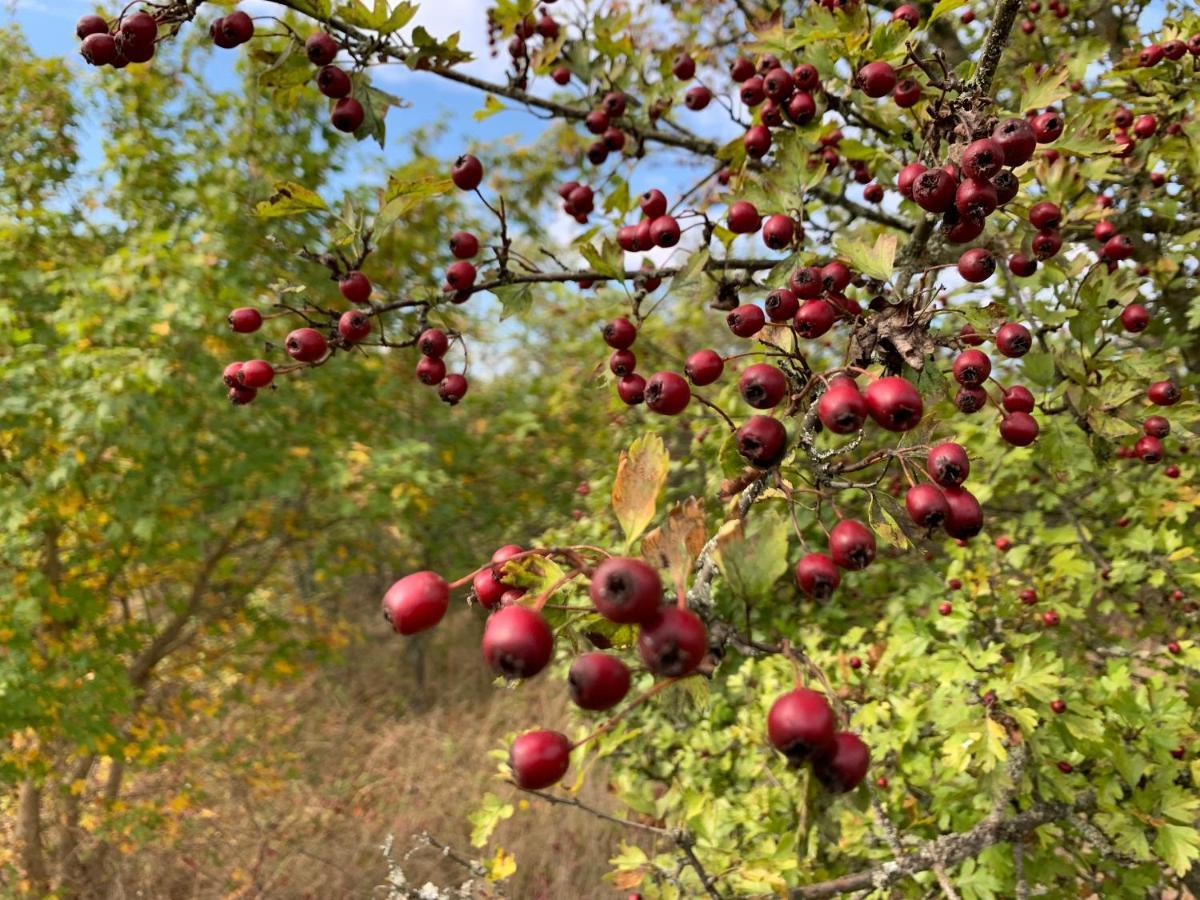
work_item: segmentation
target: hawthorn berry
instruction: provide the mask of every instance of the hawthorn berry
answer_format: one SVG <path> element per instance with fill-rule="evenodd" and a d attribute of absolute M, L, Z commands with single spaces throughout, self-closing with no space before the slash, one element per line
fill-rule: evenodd
<path fill-rule="evenodd" d="M 1153 403 L 1160 406 L 1170 406 L 1178 403 L 1181 398 L 1181 393 L 1178 387 L 1172 382 L 1168 380 L 1163 380 L 1151 384 L 1147 389 L 1147 397 Z"/>
<path fill-rule="evenodd" d="M 650 237 L 654 244 L 661 248 L 670 248 L 678 244 L 681 234 L 680 228 L 675 218 L 668 215 L 662 215 L 652 221 L 650 227 Z"/>
<path fill-rule="evenodd" d="M 899 376 L 890 376 L 877 379 L 869 384 L 864 393 L 869 414 L 876 423 L 889 431 L 900 432 L 908 431 L 916 427 L 923 415 L 923 407 L 921 395 L 911 383 Z"/>
<path fill-rule="evenodd" d="M 1124 308 L 1120 315 L 1121 324 L 1126 331 L 1132 333 L 1139 333 L 1145 330 L 1149 325 L 1151 318 L 1149 311 L 1142 304 L 1131 303 Z"/>
<path fill-rule="evenodd" d="M 977 412 L 986 406 L 988 399 L 988 393 L 981 387 L 962 387 L 956 394 L 954 401 L 956 407 L 962 412 L 968 414 Z"/>
<path fill-rule="evenodd" d="M 639 405 L 645 401 L 646 381 L 641 375 L 634 373 L 622 376 L 619 380 L 617 386 L 619 398 L 626 404 L 632 406 Z"/>
<path fill-rule="evenodd" d="M 924 210 L 934 213 L 943 213 L 954 203 L 957 187 L 955 179 L 942 168 L 926 169 L 912 182 L 912 199 Z"/>
<path fill-rule="evenodd" d="M 665 371 L 653 374 L 647 381 L 644 394 L 647 407 L 655 412 L 666 415 L 677 415 L 686 408 L 690 400 L 690 389 L 685 379 L 675 372 Z"/>
<path fill-rule="evenodd" d="M 926 463 L 930 477 L 942 488 L 954 488 L 960 486 L 968 477 L 970 470 L 969 458 L 963 446 L 953 442 L 946 442 L 933 447 L 929 452 Z"/>
<path fill-rule="evenodd" d="M 348 343 L 356 343 L 364 339 L 371 332 L 371 325 L 369 317 L 358 310 L 348 310 L 341 315 L 338 324 L 338 330 L 341 337 Z"/>
<path fill-rule="evenodd" d="M 1046 627 L 1057 627 L 1060 623 L 1060 616 L 1055 610 L 1048 610 L 1042 614 L 1041 618 L 1043 623 Z"/>
<path fill-rule="evenodd" d="M 323 67 L 332 63 L 339 50 L 339 46 L 334 38 L 325 32 L 315 32 L 306 39 L 305 46 L 305 52 L 310 62 L 314 65 Z"/>
<path fill-rule="evenodd" d="M 681 52 L 675 59 L 673 63 L 672 70 L 673 75 L 678 79 L 682 81 L 687 81 L 694 77 L 696 70 L 696 65 L 694 59 L 685 52 Z"/>
<path fill-rule="evenodd" d="M 666 677 L 681 677 L 697 670 L 707 651 L 707 633 L 703 623 L 692 611 L 672 606 L 664 606 L 654 619 L 640 626 L 637 644 L 640 658 L 652 673 Z"/>
<path fill-rule="evenodd" d="M 827 600 L 839 586 L 841 578 L 839 568 L 830 556 L 814 552 L 807 554 L 798 561 L 795 567 L 795 581 L 800 590 L 817 600 Z"/>
<path fill-rule="evenodd" d="M 949 515 L 949 506 L 942 492 L 932 484 L 923 483 L 912 486 L 907 492 L 905 498 L 906 509 L 914 524 L 921 528 L 932 529 L 941 526 Z"/>
<path fill-rule="evenodd" d="M 865 568 L 874 560 L 876 553 L 876 542 L 874 534 L 861 522 L 851 519 L 842 519 L 830 530 L 829 543 L 830 556 L 839 567 L 849 570 L 860 570 Z"/>
<path fill-rule="evenodd" d="M 417 345 L 420 352 L 426 357 L 439 358 L 445 354 L 449 346 L 449 340 L 445 332 L 436 328 L 428 328 L 419 335 Z"/>
<path fill-rule="evenodd" d="M 257 392 L 255 389 L 239 384 L 235 384 L 229 388 L 228 394 L 228 398 L 233 405 L 245 405 L 251 402 L 255 399 Z"/>
<path fill-rule="evenodd" d="M 727 222 L 729 230 L 735 234 L 749 234 L 757 232 L 761 226 L 761 221 L 758 211 L 751 203 L 744 201 L 736 201 L 728 207 Z"/>
<path fill-rule="evenodd" d="M 268 386 L 273 380 L 275 372 L 273 367 L 269 362 L 259 359 L 253 359 L 243 363 L 237 374 L 237 381 L 245 387 L 256 389 Z"/>
<path fill-rule="evenodd" d="M 1171 429 L 1170 422 L 1164 417 L 1155 415 L 1151 415 L 1146 418 L 1143 423 L 1143 430 L 1145 434 L 1160 439 L 1164 438 L 1169 434 Z"/>
<path fill-rule="evenodd" d="M 465 260 L 460 260 L 447 267 L 445 278 L 446 284 L 455 291 L 466 291 L 474 286 L 477 274 L 477 270 L 473 264 Z"/>
<path fill-rule="evenodd" d="M 743 141 L 747 155 L 753 159 L 761 159 L 770 149 L 772 141 L 769 129 L 762 125 L 755 125 L 748 129 L 744 137 Z"/>
<path fill-rule="evenodd" d="M 77 20 L 75 32 L 78 40 L 82 41 L 92 34 L 109 34 L 109 28 L 107 22 L 103 17 L 96 14 L 85 14 Z"/>
<path fill-rule="evenodd" d="M 474 234 L 460 230 L 452 235 L 449 242 L 449 248 L 456 259 L 467 260 L 476 256 L 479 250 L 479 240 Z"/>
<path fill-rule="evenodd" d="M 791 217 L 779 213 L 768 217 L 762 225 L 762 235 L 764 243 L 769 249 L 778 250 L 784 249 L 792 244 L 795 234 L 795 223 Z"/>
<path fill-rule="evenodd" d="M 787 393 L 787 379 L 780 369 L 770 364 L 758 363 L 747 367 L 740 376 L 738 386 L 740 394 L 749 405 L 757 409 L 769 409 L 778 405 Z"/>
<path fill-rule="evenodd" d="M 816 104 L 814 98 L 808 91 L 800 90 L 792 94 L 788 99 L 784 108 L 789 120 L 798 125 L 808 124 L 816 115 Z"/>
<path fill-rule="evenodd" d="M 486 662 L 495 673 L 509 679 L 533 677 L 546 667 L 553 653 L 553 633 L 540 612 L 527 606 L 512 605 L 503 607 L 489 616 L 482 640 L 482 652 Z"/>
<path fill-rule="evenodd" d="M 1144 462 L 1150 464 L 1155 464 L 1161 461 L 1164 455 L 1164 447 L 1158 438 L 1147 434 L 1142 436 L 1136 443 L 1134 449 L 1134 454 Z"/>
<path fill-rule="evenodd" d="M 631 676 L 628 667 L 617 657 L 605 653 L 591 652 L 577 657 L 571 665 L 568 675 L 569 692 L 573 702 L 583 709 L 597 711 L 609 709 L 621 701 L 627 695 L 631 682 Z"/>
<path fill-rule="evenodd" d="M 702 85 L 696 85 L 688 89 L 684 96 L 684 103 L 687 108 L 694 111 L 700 111 L 706 108 L 710 103 L 712 99 L 711 91 L 706 87 Z"/>
<path fill-rule="evenodd" d="M 965 387 L 980 387 L 988 378 L 991 371 L 991 365 L 989 357 L 981 351 L 976 349 L 968 349 L 959 354 L 955 359 L 953 365 L 953 374 L 956 381 Z"/>
<path fill-rule="evenodd" d="M 261 327 L 263 320 L 261 313 L 255 308 L 244 307 L 235 309 L 228 314 L 228 323 L 233 331 L 239 333 L 253 333 Z"/>
<path fill-rule="evenodd" d="M 843 435 L 857 432 L 862 426 L 869 414 L 867 401 L 852 380 L 844 379 L 834 383 L 818 400 L 817 409 L 818 416 L 823 426 L 834 433 Z"/>
<path fill-rule="evenodd" d="M 1032 347 L 1032 336 L 1026 327 L 1018 323 L 1009 322 L 1004 324 L 997 330 L 995 338 L 997 349 L 1004 355 L 1011 358 L 1019 358 L 1025 355 Z"/>
<path fill-rule="evenodd" d="M 859 69 L 855 79 L 855 84 L 869 97 L 876 99 L 883 97 L 892 92 L 898 80 L 895 71 L 891 65 L 882 61 L 869 62 Z"/>
<path fill-rule="evenodd" d="M 564 734 L 548 730 L 537 730 L 524 733 L 515 739 L 509 750 L 508 764 L 518 787 L 527 790 L 540 790 L 550 787 L 559 781 L 567 771 L 570 761 L 571 744 Z"/>
<path fill-rule="evenodd" d="M 453 182 L 460 190 L 467 191 L 475 190 L 482 183 L 483 173 L 482 165 L 477 158 L 469 154 L 464 154 L 456 159 L 451 169 L 451 177 Z M 588 188 L 587 196 L 590 203 L 591 193 Z M 570 198 L 575 197 L 575 192 L 571 191 Z"/>
<path fill-rule="evenodd" d="M 756 468 L 767 469 L 777 464 L 787 451 L 787 435 L 785 426 L 776 419 L 755 414 L 735 432 L 735 441 L 739 454 Z"/>
<path fill-rule="evenodd" d="M 926 171 L 926 167 L 920 163 L 914 162 L 906 165 L 899 171 L 896 184 L 897 190 L 902 196 L 908 199 L 912 199 L 913 187 L 915 180 Z"/>
<path fill-rule="evenodd" d="M 1030 124 L 1034 132 L 1037 143 L 1042 144 L 1055 142 L 1061 135 L 1063 130 L 1063 119 L 1057 112 L 1047 111 L 1033 118 Z"/>
<path fill-rule="evenodd" d="M 658 572 L 642 560 L 630 557 L 609 557 L 596 568 L 589 583 L 589 595 L 598 612 L 611 621 L 621 624 L 643 624 L 651 621 L 657 616 L 663 594 L 661 581 Z"/>
<path fill-rule="evenodd" d="M 999 428 L 1001 435 L 1006 442 L 1015 446 L 1023 447 L 1033 443 L 1039 432 L 1039 427 L 1035 419 L 1027 413 L 1021 412 L 1012 412 L 1005 416 L 999 423 Z"/>
<path fill-rule="evenodd" d="M 552 71 L 551 76 L 555 83 L 561 86 L 565 86 L 570 82 L 572 75 L 571 70 L 565 66 L 559 66 Z"/>
<path fill-rule="evenodd" d="M 764 302 L 764 310 L 772 322 L 786 322 L 794 318 L 800 307 L 799 302 L 793 292 L 785 288 L 775 290 L 768 294 Z"/>
<path fill-rule="evenodd" d="M 733 333 L 740 337 L 751 337 L 756 334 L 765 326 L 766 320 L 765 314 L 758 306 L 751 304 L 743 304 L 728 313 L 726 319 L 728 326 Z"/>
<path fill-rule="evenodd" d="M 846 265 L 839 261 L 833 261 L 821 267 L 820 272 L 822 285 L 825 291 L 832 294 L 840 293 L 847 288 L 852 278 L 852 273 Z"/>
<path fill-rule="evenodd" d="M 431 628 L 441 620 L 448 608 L 450 591 L 448 583 L 436 573 L 431 571 L 421 571 L 404 577 L 397 581 L 388 589 L 382 601 L 384 616 L 395 632 L 405 635 L 411 635 Z"/>
<path fill-rule="evenodd" d="M 993 131 L 992 138 L 1002 149 L 1004 156 L 1004 164 L 1011 168 L 1018 167 L 1033 157 L 1038 139 L 1033 127 L 1027 120 L 1019 118 L 1010 118 L 999 123 Z"/>
<path fill-rule="evenodd" d="M 847 793 L 859 785 L 869 769 L 870 753 L 865 743 L 856 735 L 845 732 L 837 732 L 834 736 L 834 747 L 831 753 L 817 757 L 814 761 L 813 773 L 826 789 L 836 794 Z"/>
<path fill-rule="evenodd" d="M 95 33 L 87 35 L 82 42 L 80 51 L 85 61 L 94 66 L 100 66 L 112 64 L 118 59 L 119 52 L 115 38 L 106 31 L 102 33 Z"/>
<path fill-rule="evenodd" d="M 446 375 L 446 365 L 440 357 L 422 356 L 416 367 L 416 374 L 418 381 L 427 386 L 439 385 Z"/>
<path fill-rule="evenodd" d="M 767 730 L 769 742 L 795 766 L 833 754 L 836 748 L 835 736 L 836 718 L 824 694 L 805 688 L 798 688 L 778 697 L 773 703 L 767 716 Z"/>
<path fill-rule="evenodd" d="M 468 382 L 464 375 L 455 373 L 446 376 L 438 385 L 438 394 L 440 399 L 452 406 L 460 402 L 467 392 L 468 388 Z"/>
<path fill-rule="evenodd" d="M 221 18 L 221 30 L 226 39 L 232 42 L 233 46 L 241 45 L 251 40 L 254 34 L 254 26 L 253 21 L 247 13 L 241 10 L 236 10 Z"/>
<path fill-rule="evenodd" d="M 944 527 L 950 537 L 966 540 L 975 536 L 982 530 L 983 522 L 982 508 L 973 494 L 965 488 L 957 487 L 948 487 L 942 490 L 950 509 Z"/>
<path fill-rule="evenodd" d="M 812 91 L 820 86 L 820 78 L 818 70 L 810 64 L 806 63 L 802 63 L 795 68 L 792 73 L 793 82 L 799 90 L 808 91 Z"/>
<path fill-rule="evenodd" d="M 957 263 L 957 269 L 961 277 L 972 283 L 979 283 L 987 280 L 995 272 L 996 262 L 990 251 L 984 248 L 973 248 L 965 251 L 961 254 Z"/>
<path fill-rule="evenodd" d="M 991 138 L 982 138 L 969 144 L 963 152 L 960 167 L 965 178 L 988 180 L 999 172 L 1006 162 L 1005 149 L 1000 143 Z"/>
<path fill-rule="evenodd" d="M 302 362 L 315 362 L 321 359 L 327 353 L 327 343 L 325 337 L 319 332 L 311 328 L 304 327 L 292 331 L 287 337 L 285 343 L 285 350 L 293 358 Z"/>

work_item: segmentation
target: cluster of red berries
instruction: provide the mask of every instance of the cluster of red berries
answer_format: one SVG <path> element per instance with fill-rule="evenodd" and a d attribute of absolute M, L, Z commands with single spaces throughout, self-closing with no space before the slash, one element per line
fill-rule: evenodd
<path fill-rule="evenodd" d="M 869 748 L 856 734 L 836 730 L 836 717 L 824 695 L 811 689 L 797 688 L 777 698 L 769 711 L 767 723 L 768 737 L 772 745 L 785 756 L 793 767 L 811 763 L 814 775 L 825 788 L 835 793 L 845 793 L 856 787 L 866 775 L 870 762 Z"/>
<path fill-rule="evenodd" d="M 1195 57 L 1200 57 L 1200 34 L 1194 34 L 1186 43 L 1177 39 L 1168 40 L 1160 44 L 1152 44 L 1145 47 L 1140 50 L 1137 57 L 1137 63 L 1139 67 L 1147 68 L 1156 66 L 1165 61 L 1175 62 L 1181 60 L 1187 53 Z"/>
<path fill-rule="evenodd" d="M 307 57 L 314 66 L 320 67 L 316 77 L 316 84 L 321 93 L 334 101 L 330 115 L 330 121 L 334 128 L 345 133 L 353 133 L 361 127 L 365 118 L 365 111 L 360 101 L 352 96 L 353 81 L 346 71 L 333 64 L 340 49 L 337 40 L 327 33 L 319 31 L 310 35 L 305 41 L 304 48 Z"/>
<path fill-rule="evenodd" d="M 1063 0 L 1049 0 L 1047 7 L 1047 14 L 1051 13 L 1058 19 L 1064 19 L 1069 15 L 1070 9 Z M 1019 24 L 1020 30 L 1027 35 L 1033 34 L 1036 30 L 1036 24 L 1031 18 L 1024 18 Z M 1029 0 L 1026 9 L 1032 15 L 1036 15 L 1042 11 L 1041 0 Z"/>
<path fill-rule="evenodd" d="M 955 357 L 952 368 L 953 376 L 960 386 L 953 401 L 960 412 L 969 414 L 981 410 L 991 399 L 984 386 L 991 376 L 993 364 L 987 354 L 975 348 L 984 343 L 984 337 L 967 324 L 959 333 L 959 341 L 969 347 Z M 1034 395 L 1025 386 L 1015 385 L 1003 390 L 999 405 L 1004 412 L 999 425 L 1000 434 L 1006 442 L 1015 446 L 1028 446 L 1038 437 L 1039 427 L 1032 415 L 1035 405 Z M 992 336 L 997 350 L 1006 357 L 1015 359 L 1024 356 L 1032 347 L 1032 336 L 1028 328 L 1019 323 L 1008 322 L 1000 326 Z"/>
<path fill-rule="evenodd" d="M 121 16 L 112 26 L 100 15 L 88 14 L 81 17 L 76 24 L 76 34 L 81 42 L 81 55 L 90 65 L 97 66 L 109 65 L 119 70 L 131 63 L 146 63 L 154 57 L 158 35 L 158 22 L 154 15 L 146 11 L 136 11 Z M 253 34 L 253 24 L 245 14 L 241 13 L 242 18 L 236 19 L 235 26 L 240 36 L 248 28 L 249 34 Z"/>
<path fill-rule="evenodd" d="M 531 62 L 528 43 L 535 35 L 541 37 L 548 43 L 558 38 L 560 29 L 558 24 L 544 9 L 536 20 L 532 14 L 524 16 L 515 24 L 512 35 L 507 46 L 508 52 L 515 68 L 512 78 L 514 85 L 523 90 L 527 85 Z M 493 57 L 497 55 L 496 45 L 497 39 L 503 32 L 503 28 L 496 19 L 494 8 L 489 8 L 487 12 L 489 50 Z M 543 3 L 551 4 L 556 0 L 542 0 Z"/>
<path fill-rule="evenodd" d="M 1155 414 L 1144 418 L 1142 425 L 1143 435 L 1131 446 L 1123 446 L 1117 449 L 1117 455 L 1123 458 L 1138 459 L 1147 464 L 1157 464 L 1164 459 L 1166 452 L 1163 441 L 1169 435 L 1171 428 L 1170 422 L 1166 417 Z M 1147 396 L 1155 405 L 1168 406 L 1173 405 L 1179 401 L 1181 394 L 1176 385 L 1170 381 L 1158 381 L 1149 386 Z M 1164 474 L 1170 478 L 1178 478 L 1181 472 L 1177 465 L 1172 464 L 1164 467 Z"/>
<path fill-rule="evenodd" d="M 701 619 L 684 607 L 663 605 L 663 590 L 658 572 L 638 558 L 608 557 L 590 572 L 589 595 L 596 611 L 613 623 L 638 626 L 637 655 L 649 673 L 668 678 L 680 678 L 694 673 L 708 652 L 707 631 Z M 472 595 L 489 613 L 481 645 L 483 659 L 494 673 L 509 680 L 536 677 L 553 657 L 554 633 L 539 609 L 549 595 L 537 598 L 532 606 L 520 603 L 527 592 L 510 581 L 506 564 L 530 557 L 549 555 L 551 551 L 525 551 L 515 544 L 498 549 L 489 563 L 471 576 Z M 399 579 L 383 597 L 384 616 L 396 632 L 409 635 L 434 627 L 447 611 L 452 586 L 434 572 L 422 571 Z M 588 652 L 573 660 L 567 680 L 572 700 L 582 709 L 597 711 L 610 709 L 627 696 L 633 676 L 625 662 L 610 653 Z M 551 731 L 532 731 L 520 736 L 511 746 L 510 763 L 516 784 L 526 789 L 540 789 L 556 783 L 566 771 L 573 746 L 562 733 Z"/>

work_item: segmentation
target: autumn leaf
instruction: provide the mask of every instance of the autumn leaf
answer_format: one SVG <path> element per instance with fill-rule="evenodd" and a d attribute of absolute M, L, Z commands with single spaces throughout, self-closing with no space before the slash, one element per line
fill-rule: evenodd
<path fill-rule="evenodd" d="M 657 435 L 643 435 L 633 441 L 628 450 L 621 453 L 612 494 L 612 505 L 626 538 L 627 546 L 631 545 L 643 532 L 655 515 L 658 494 L 665 483 L 669 464 L 669 458 L 662 439 Z"/>

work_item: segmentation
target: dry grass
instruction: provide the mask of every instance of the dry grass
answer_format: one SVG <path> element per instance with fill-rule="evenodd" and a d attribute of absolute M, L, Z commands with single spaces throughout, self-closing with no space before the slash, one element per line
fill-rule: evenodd
<path fill-rule="evenodd" d="M 259 692 L 255 706 L 212 724 L 205 745 L 230 747 L 231 759 L 168 766 L 131 784 L 131 796 L 157 796 L 186 780 L 205 790 L 200 803 L 186 814 L 170 847 L 155 844 L 113 859 L 106 895 L 184 898 L 251 897 L 306 898 L 367 897 L 386 879 L 387 868 L 378 847 L 388 834 L 395 834 L 397 858 L 416 845 L 411 836 L 424 831 L 472 856 L 466 817 L 486 790 L 519 804 L 520 793 L 495 777 L 496 762 L 488 756 L 508 731 L 561 722 L 565 696 L 561 680 L 551 674 L 512 692 L 493 687 L 478 658 L 479 617 L 460 615 L 445 623 L 418 650 L 374 626 L 342 665 L 317 672 L 300 682 Z M 536 802 L 499 827 L 492 841 L 517 857 L 518 872 L 502 884 L 512 898 L 614 898 L 623 894 L 601 879 L 620 836 L 613 827 L 577 811 Z M 431 849 L 422 848 L 402 864 L 411 881 L 459 884 L 466 872 Z M 588 789 L 599 806 L 605 805 L 602 780 L 593 773 Z"/>

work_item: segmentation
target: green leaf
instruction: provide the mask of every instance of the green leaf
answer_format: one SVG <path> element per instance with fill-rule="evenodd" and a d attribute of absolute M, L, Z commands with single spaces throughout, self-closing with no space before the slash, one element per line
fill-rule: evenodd
<path fill-rule="evenodd" d="M 318 19 L 327 20 L 331 17 L 332 13 L 330 0 L 294 0 L 290 4 L 291 8 L 298 12 Z"/>
<path fill-rule="evenodd" d="M 482 798 L 481 805 L 467 816 L 472 826 L 470 841 L 473 847 L 481 847 L 485 846 L 494 830 L 501 821 L 511 818 L 514 813 L 514 805 L 507 803 L 502 803 L 497 796 L 489 792 Z"/>
<path fill-rule="evenodd" d="M 1165 824 L 1159 828 L 1153 846 L 1156 853 L 1165 862 L 1180 876 L 1185 875 L 1191 868 L 1194 861 L 1200 858 L 1200 832 L 1192 826 L 1173 824 Z"/>
<path fill-rule="evenodd" d="M 526 313 L 532 306 L 534 297 L 532 285 L 528 283 L 521 283 L 517 284 L 502 285 L 495 288 L 491 291 L 499 300 L 502 306 L 501 320 Z"/>
<path fill-rule="evenodd" d="M 939 0 L 931 12 L 928 19 L 928 23 L 932 23 L 943 16 L 955 11 L 966 4 L 969 0 Z"/>
<path fill-rule="evenodd" d="M 1061 69 L 1036 73 L 1032 66 L 1027 66 L 1021 76 L 1021 93 L 1017 112 L 1022 113 L 1032 109 L 1040 110 L 1070 96 L 1072 92 L 1066 85 L 1069 75 L 1065 69 Z"/>
<path fill-rule="evenodd" d="M 656 434 L 645 434 L 634 440 L 627 451 L 622 451 L 612 492 L 612 506 L 626 538 L 627 546 L 632 544 L 643 532 L 655 515 L 658 496 L 666 480 L 669 464 L 669 458 L 662 438 Z"/>
<path fill-rule="evenodd" d="M 782 514 L 772 510 L 757 514 L 749 520 L 735 519 L 724 524 L 718 533 L 717 547 L 714 555 L 722 575 L 735 595 L 743 601 L 750 603 L 765 598 L 772 586 L 788 569 L 788 523 Z"/>
<path fill-rule="evenodd" d="M 256 215 L 263 218 L 272 218 L 289 216 L 318 211 L 327 211 L 328 207 L 325 201 L 316 193 L 295 182 L 277 182 L 274 186 L 274 192 L 271 197 L 258 203 L 255 208 Z"/>
<path fill-rule="evenodd" d="M 374 0 L 374 5 L 369 9 L 363 0 L 348 0 L 339 6 L 337 12 L 338 19 L 352 26 L 388 34 L 396 31 L 408 24 L 418 11 L 417 5 L 409 2 L 400 2 L 392 9 L 388 0 Z"/>
<path fill-rule="evenodd" d="M 624 252 L 615 241 L 606 237 L 598 248 L 588 243 L 580 245 L 579 250 L 593 271 L 599 274 L 620 280 L 624 280 Z"/>
<path fill-rule="evenodd" d="M 854 239 L 838 239 L 835 243 L 835 251 L 855 269 L 877 280 L 884 281 L 889 279 L 893 271 L 898 239 L 895 234 L 881 233 L 877 237 L 873 246 L 869 246 L 864 242 Z"/>
<path fill-rule="evenodd" d="M 492 94 L 486 94 L 483 108 L 476 110 L 473 114 L 474 121 L 483 121 L 508 108 Z"/>
<path fill-rule="evenodd" d="M 418 178 L 401 180 L 391 178 L 385 193 L 386 202 L 376 217 L 374 228 L 377 236 L 386 232 L 400 219 L 416 208 L 424 199 L 449 193 L 454 187 L 451 177 L 438 174 L 429 174 Z"/>

